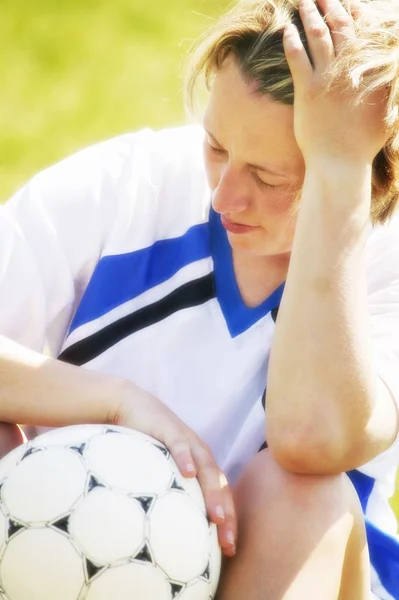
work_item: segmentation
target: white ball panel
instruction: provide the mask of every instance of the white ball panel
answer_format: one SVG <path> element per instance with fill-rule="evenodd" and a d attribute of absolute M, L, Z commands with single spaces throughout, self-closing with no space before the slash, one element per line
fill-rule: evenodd
<path fill-rule="evenodd" d="M 172 470 L 169 462 L 162 452 L 150 443 L 143 442 L 141 436 L 115 433 L 111 433 L 101 436 L 96 436 L 90 441 L 85 456 L 88 464 L 96 476 L 102 481 L 106 481 L 108 485 L 116 487 L 135 494 L 150 494 L 159 492 L 167 487 L 172 477 Z"/>
<path fill-rule="evenodd" d="M 172 600 L 171 586 L 170 585 L 160 570 L 150 564 L 140 564 L 132 562 L 124 565 L 112 568 L 106 571 L 92 582 L 85 600 L 109 600 L 113 599 L 122 600 L 148 600 Z"/>
<path fill-rule="evenodd" d="M 187 492 L 201 510 L 206 514 L 206 507 L 203 494 L 199 483 L 197 478 L 186 478 L 182 476 L 176 464 L 176 477 L 178 484 L 182 486 Z"/>
<path fill-rule="evenodd" d="M 210 552 L 211 556 L 210 569 L 210 594 L 213 599 L 215 595 L 219 581 L 222 564 L 222 553 L 221 548 L 219 544 L 217 527 L 213 522 L 210 526 Z"/>
<path fill-rule="evenodd" d="M 172 579 L 179 581 L 188 581 L 203 573 L 207 566 L 209 558 L 209 526 L 205 516 L 187 494 L 172 490 L 165 495 L 159 498 L 155 504 L 150 515 L 149 532 L 150 545 L 157 563 L 168 575 Z"/>
<path fill-rule="evenodd" d="M 66 537 L 51 530 L 44 529 L 31 529 L 22 531 L 9 541 L 0 566 L 0 571 L 3 587 L 8 597 L 13 600 L 77 600 L 84 581 L 84 576 L 82 560 Z"/>
<path fill-rule="evenodd" d="M 66 445 L 78 445 L 83 443 L 90 439 L 94 435 L 98 434 L 104 429 L 104 425 L 74 425 L 76 426 L 71 426 L 54 429 L 38 436 L 30 443 L 35 447 Z"/>
<path fill-rule="evenodd" d="M 144 543 L 144 512 L 136 501 L 120 493 L 102 488 L 94 488 L 77 506 L 70 518 L 69 525 L 70 534 L 83 550 L 86 556 L 97 566 L 102 566 L 126 558 L 137 553 Z"/>
<path fill-rule="evenodd" d="M 61 448 L 52 448 L 35 452 L 23 460 L 10 474 L 3 486 L 2 497 L 4 503 L 13 517 L 26 523 L 35 523 L 53 520 L 67 512 L 83 492 L 87 475 L 80 456 L 72 451 Z"/>
<path fill-rule="evenodd" d="M 187 587 L 179 597 L 178 600 L 209 600 L 209 583 L 205 581 L 201 580 L 197 580 Z"/>
<path fill-rule="evenodd" d="M 8 475 L 17 464 L 23 455 L 29 447 L 28 443 L 19 446 L 3 457 L 0 461 L 0 482 L 2 482 Z"/>

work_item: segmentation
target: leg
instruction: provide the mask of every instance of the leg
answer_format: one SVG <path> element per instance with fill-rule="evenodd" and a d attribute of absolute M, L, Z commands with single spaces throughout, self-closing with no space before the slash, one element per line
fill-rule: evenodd
<path fill-rule="evenodd" d="M 0 422 L 0 458 L 1 458 L 17 446 L 24 443 L 25 439 L 23 434 L 20 428 L 16 425 L 4 422 Z"/>
<path fill-rule="evenodd" d="M 237 484 L 235 495 L 239 525 L 237 554 L 235 558 L 226 560 L 217 594 L 217 600 L 355 600 L 365 600 L 370 598 L 370 579 L 368 554 L 361 508 L 355 491 L 346 475 L 328 476 L 308 476 L 289 473 L 280 468 L 266 449 L 255 457 Z"/>

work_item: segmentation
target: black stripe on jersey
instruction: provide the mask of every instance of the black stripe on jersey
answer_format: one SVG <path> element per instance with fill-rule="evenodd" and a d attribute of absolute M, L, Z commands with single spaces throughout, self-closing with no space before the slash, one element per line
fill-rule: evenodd
<path fill-rule="evenodd" d="M 136 332 L 163 320 L 178 311 L 203 304 L 215 297 L 213 272 L 203 277 L 189 282 L 178 288 L 162 299 L 118 320 L 95 333 L 71 345 L 60 354 L 59 359 L 70 364 L 80 366 L 95 358 L 123 339 Z"/>

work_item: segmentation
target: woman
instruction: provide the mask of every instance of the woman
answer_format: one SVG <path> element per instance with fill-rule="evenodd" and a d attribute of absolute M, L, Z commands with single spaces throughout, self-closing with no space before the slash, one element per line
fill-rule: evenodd
<path fill-rule="evenodd" d="M 1 361 L 3 441 L 9 450 L 16 432 L 7 423 L 53 426 L 87 422 L 110 422 L 139 429 L 165 442 L 185 475 L 199 477 L 211 519 L 218 524 L 220 543 L 227 557 L 216 599 L 359 600 L 370 598 L 370 575 L 374 598 L 399 598 L 399 549 L 386 499 L 392 491 L 398 455 L 399 347 L 399 223 L 392 216 L 397 199 L 399 42 L 398 9 L 389 2 L 366 2 L 345 9 L 338 0 L 300 0 L 244 1 L 222 19 L 197 51 L 189 87 L 191 95 L 198 75 L 205 72 L 210 90 L 202 125 L 154 133 L 149 131 L 123 136 L 81 152 L 34 178 L 4 209 L 1 220 Z"/>

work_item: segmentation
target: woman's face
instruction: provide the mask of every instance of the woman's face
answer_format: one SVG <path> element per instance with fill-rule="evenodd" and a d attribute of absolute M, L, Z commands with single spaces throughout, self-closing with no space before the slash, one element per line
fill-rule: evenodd
<path fill-rule="evenodd" d="M 215 76 L 203 122 L 206 132 L 204 144 L 206 171 L 212 194 L 213 208 L 220 214 L 233 250 L 249 252 L 257 256 L 277 256 L 289 253 L 292 245 L 296 217 L 292 207 L 294 198 L 303 183 L 305 168 L 302 156 L 295 139 L 293 127 L 293 107 L 280 104 L 254 92 L 254 88 L 243 79 L 233 58 L 228 58 Z"/>

